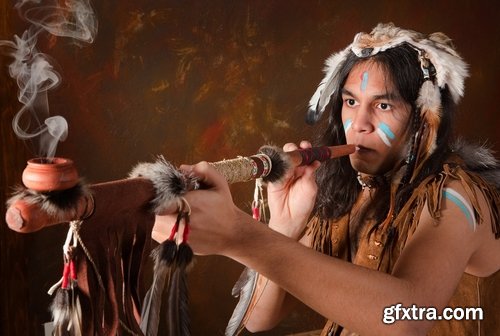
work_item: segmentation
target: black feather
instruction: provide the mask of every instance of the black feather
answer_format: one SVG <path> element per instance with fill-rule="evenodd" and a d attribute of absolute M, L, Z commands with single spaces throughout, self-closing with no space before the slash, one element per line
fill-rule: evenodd
<path fill-rule="evenodd" d="M 191 264 L 193 257 L 193 251 L 187 243 L 184 242 L 179 245 L 176 257 L 176 268 L 173 274 L 168 294 L 168 302 L 167 311 L 169 334 L 171 336 L 190 336 L 190 323 L 188 305 L 187 271 Z"/>
<path fill-rule="evenodd" d="M 140 327 L 142 332 L 147 336 L 156 336 L 158 333 L 158 327 L 160 319 L 160 314 L 162 298 L 162 294 L 165 287 L 169 288 L 172 276 L 173 268 L 177 250 L 177 246 L 174 240 L 166 240 L 152 251 L 151 255 L 155 262 L 153 281 L 152 285 L 146 294 L 141 313 L 141 320 Z"/>
<path fill-rule="evenodd" d="M 168 302 L 167 311 L 169 336 L 190 336 L 190 324 L 188 311 L 187 282 L 186 271 L 179 268 L 176 268 L 172 276 L 171 284 L 168 295 Z"/>

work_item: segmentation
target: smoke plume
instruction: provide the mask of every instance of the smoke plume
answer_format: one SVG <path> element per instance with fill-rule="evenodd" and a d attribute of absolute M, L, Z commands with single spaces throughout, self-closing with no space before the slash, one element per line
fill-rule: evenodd
<path fill-rule="evenodd" d="M 54 157 L 58 142 L 65 140 L 68 134 L 68 125 L 63 116 L 50 116 L 48 98 L 48 91 L 57 87 L 61 80 L 59 73 L 53 67 L 54 61 L 47 55 L 36 49 L 37 37 L 43 32 L 62 37 L 67 37 L 77 41 L 92 43 L 97 32 L 97 21 L 93 10 L 88 0 L 43 1 L 38 0 L 19 0 L 15 7 L 21 17 L 31 24 L 21 36 L 15 35 L 12 41 L 8 40 L 0 40 L 0 48 L 13 58 L 13 62 L 9 66 L 9 75 L 16 80 L 19 89 L 18 99 L 22 106 L 13 119 L 12 124 L 15 135 L 24 140 L 32 140 L 37 143 L 36 155 L 49 158 Z"/>

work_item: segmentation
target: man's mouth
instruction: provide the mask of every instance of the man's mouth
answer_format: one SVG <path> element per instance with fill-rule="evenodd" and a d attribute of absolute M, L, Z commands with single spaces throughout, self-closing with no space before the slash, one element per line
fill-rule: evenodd
<path fill-rule="evenodd" d="M 373 150 L 372 149 L 365 147 L 361 145 L 356 145 L 356 152 L 360 152 L 361 153 L 369 151 Z"/>

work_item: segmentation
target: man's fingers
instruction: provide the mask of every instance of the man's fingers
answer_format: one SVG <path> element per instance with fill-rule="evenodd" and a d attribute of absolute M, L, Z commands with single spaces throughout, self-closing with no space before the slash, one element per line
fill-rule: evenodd
<path fill-rule="evenodd" d="M 302 140 L 298 146 L 294 143 L 286 143 L 283 147 L 283 151 L 287 152 L 299 149 L 311 148 L 312 146 L 310 142 L 306 140 Z"/>
<path fill-rule="evenodd" d="M 287 152 L 291 151 L 296 150 L 299 148 L 296 144 L 292 143 L 286 143 L 283 147 L 283 151 Z"/>
<path fill-rule="evenodd" d="M 201 184 L 207 187 L 221 189 L 229 189 L 227 182 L 222 175 L 217 172 L 214 167 L 207 162 L 205 160 L 194 165 L 181 165 L 180 168 L 182 171 L 186 172 L 193 177 L 196 177 Z"/>
<path fill-rule="evenodd" d="M 310 142 L 306 140 L 302 140 L 300 143 L 300 148 L 304 149 L 307 148 L 312 148 L 312 146 Z"/>
<path fill-rule="evenodd" d="M 320 166 L 321 164 L 320 162 L 316 160 L 309 165 L 305 167 L 303 174 L 305 176 L 309 177 L 313 177 L 316 171 Z"/>

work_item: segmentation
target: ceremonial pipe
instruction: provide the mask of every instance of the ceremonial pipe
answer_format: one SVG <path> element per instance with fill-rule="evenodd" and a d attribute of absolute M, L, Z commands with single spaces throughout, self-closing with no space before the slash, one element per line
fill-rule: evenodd
<path fill-rule="evenodd" d="M 329 146 L 315 147 L 307 149 L 301 149 L 283 153 L 288 156 L 291 162 L 294 167 L 309 165 L 315 161 L 323 162 L 327 160 L 344 156 L 354 153 L 356 149 L 356 146 L 352 144 L 346 144 L 348 145 Z"/>
<path fill-rule="evenodd" d="M 25 233 L 37 231 L 45 227 L 77 219 L 83 219 L 93 216 L 105 219 L 105 214 L 119 213 L 125 210 L 146 205 L 157 196 L 153 181 L 146 178 L 132 178 L 91 185 L 83 191 L 81 184 L 66 190 L 25 189 L 12 197 L 8 202 L 8 209 L 5 216 L 6 222 L 11 229 L 18 232 Z M 341 146 L 321 147 L 295 150 L 290 152 L 284 152 L 276 147 L 265 146 L 260 149 L 259 153 L 253 156 L 215 162 L 210 164 L 230 183 L 242 182 L 262 177 L 265 181 L 274 182 L 282 178 L 288 169 L 311 164 L 314 160 L 322 161 L 351 154 L 355 151 L 355 145 L 339 145 Z M 185 178 L 181 181 L 173 181 L 173 184 L 183 183 L 184 187 L 181 193 L 195 189 L 196 179 Z M 174 179 L 179 179 L 179 171 L 169 175 Z M 123 197 L 126 195 L 134 195 L 134 197 Z M 60 202 L 66 203 L 60 207 Z M 106 226 L 105 220 L 101 225 Z M 78 176 L 74 171 L 72 174 Z"/>
<path fill-rule="evenodd" d="M 262 178 L 267 182 L 275 182 L 284 177 L 286 172 L 290 169 L 301 166 L 309 165 L 315 161 L 323 162 L 327 160 L 344 156 L 354 153 L 356 149 L 356 145 L 349 144 L 345 145 L 314 147 L 305 149 L 301 149 L 285 152 L 278 148 L 273 146 L 265 146 L 261 147 L 258 154 L 248 157 L 243 157 L 211 163 L 220 174 L 222 174 L 229 183 L 243 182 L 258 178 Z"/>

